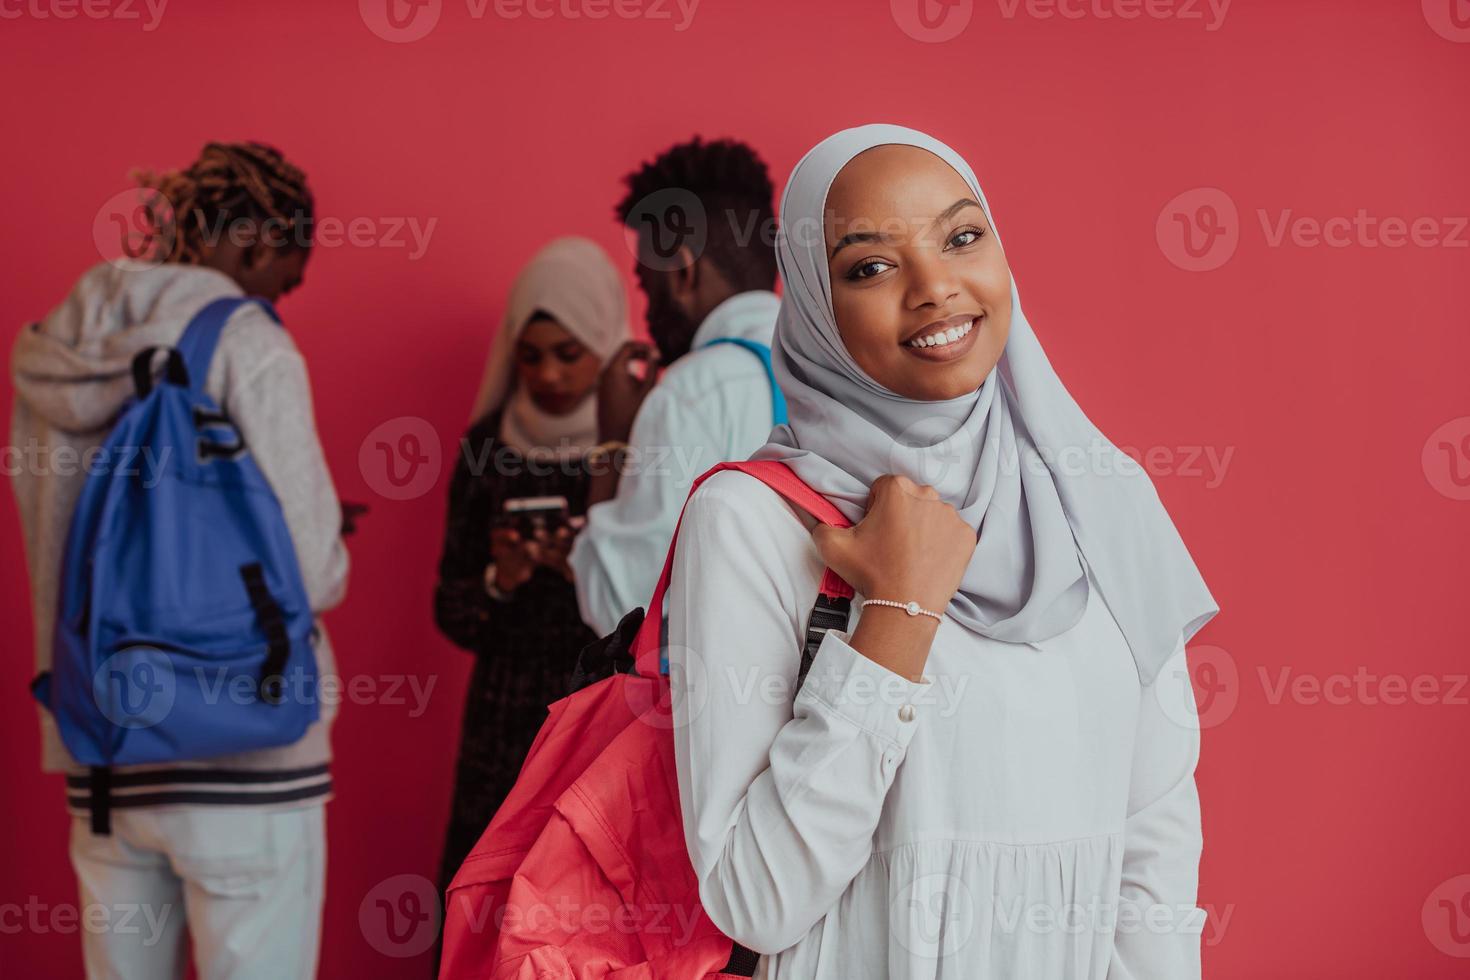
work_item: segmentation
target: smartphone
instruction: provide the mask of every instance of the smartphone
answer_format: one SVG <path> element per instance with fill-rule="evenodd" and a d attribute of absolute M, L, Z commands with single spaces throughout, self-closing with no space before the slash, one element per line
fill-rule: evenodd
<path fill-rule="evenodd" d="M 494 520 L 495 527 L 507 527 L 515 530 L 524 538 L 532 538 L 539 529 L 553 534 L 559 527 L 572 525 L 567 498 L 563 496 L 529 497 L 509 498 L 504 501 L 502 511 Z"/>

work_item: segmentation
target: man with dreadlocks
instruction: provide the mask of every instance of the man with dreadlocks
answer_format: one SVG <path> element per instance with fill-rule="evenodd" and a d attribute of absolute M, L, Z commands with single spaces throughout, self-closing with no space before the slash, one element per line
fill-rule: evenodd
<path fill-rule="evenodd" d="M 630 341 L 607 363 L 599 384 L 599 451 L 610 464 L 593 471 L 586 522 L 570 553 L 582 619 L 599 634 L 612 633 L 625 613 L 648 602 L 692 481 L 717 462 L 744 459 L 765 443 L 777 416 L 773 383 L 761 356 L 741 345 L 770 348 L 777 312 L 773 187 L 765 164 L 752 148 L 735 140 L 703 141 L 697 137 L 669 149 L 625 178 L 628 191 L 617 207 L 617 216 L 637 237 L 636 276 L 646 299 L 649 332 L 655 346 Z M 645 364 L 638 378 L 628 369 L 633 360 Z"/>
<path fill-rule="evenodd" d="M 320 720 L 291 746 L 172 766 L 118 767 L 112 777 L 110 836 L 94 834 L 87 819 L 91 783 L 65 749 L 49 713 L 42 711 L 43 768 L 67 773 L 67 797 L 72 816 L 71 856 L 86 907 L 143 908 L 149 921 L 141 928 L 82 929 L 87 976 L 152 980 L 183 975 L 186 935 L 192 942 L 197 975 L 210 978 L 297 978 L 315 975 L 324 879 L 324 804 L 331 792 L 328 733 L 332 705 L 323 703 Z M 148 346 L 173 346 L 194 314 L 214 299 L 249 294 L 275 301 L 300 285 L 310 248 L 313 200 L 304 175 L 273 148 L 256 143 L 210 143 L 188 169 L 161 174 L 140 173 L 150 233 L 144 243 L 124 243 L 132 261 L 99 264 L 84 274 L 69 296 L 45 320 L 24 327 L 14 347 L 12 441 L 57 464 L 21 467 L 14 479 L 31 580 L 38 674 L 50 666 L 60 567 L 71 514 L 87 473 L 59 461 L 85 459 L 102 443 L 133 385 L 130 368 L 134 355 Z M 342 514 L 316 431 L 305 363 L 290 335 L 256 304 L 243 304 L 223 329 L 204 388 L 234 423 L 281 503 L 313 611 L 337 605 L 345 591 L 349 561 L 340 534 Z M 315 653 L 323 678 L 336 674 L 327 634 L 317 622 Z"/>

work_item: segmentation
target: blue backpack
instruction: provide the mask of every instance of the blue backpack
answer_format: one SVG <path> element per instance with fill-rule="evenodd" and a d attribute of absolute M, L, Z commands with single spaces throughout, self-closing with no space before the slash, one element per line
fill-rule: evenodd
<path fill-rule="evenodd" d="M 32 692 L 54 714 L 62 740 L 76 761 L 92 768 L 93 829 L 106 834 L 111 766 L 199 760 L 296 742 L 319 715 L 316 666 L 312 643 L 314 622 L 281 505 L 233 425 L 203 391 L 210 363 L 225 322 L 244 303 L 255 302 L 279 322 L 267 301 L 237 297 L 212 301 L 191 320 L 176 348 L 147 348 L 132 361 L 136 397 L 128 402 L 90 469 L 72 519 L 62 565 L 51 672 L 38 677 Z M 156 385 L 151 367 L 158 351 L 167 351 L 166 369 Z"/>

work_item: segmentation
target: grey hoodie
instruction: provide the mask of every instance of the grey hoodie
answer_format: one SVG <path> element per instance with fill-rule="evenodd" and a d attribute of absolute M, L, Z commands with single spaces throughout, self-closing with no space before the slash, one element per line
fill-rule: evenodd
<path fill-rule="evenodd" d="M 10 360 L 16 395 L 11 425 L 10 472 L 23 530 L 33 601 L 36 673 L 49 669 L 60 567 L 72 512 L 86 476 L 84 466 L 88 451 L 101 445 L 132 388 L 131 359 L 142 347 L 176 344 L 191 317 L 212 299 L 243 294 L 232 279 L 212 269 L 175 264 L 129 270 L 103 263 L 84 273 L 68 298 L 39 323 L 22 328 Z M 337 604 L 345 593 L 349 562 L 340 534 L 341 510 L 316 430 L 305 363 L 288 332 L 251 303 L 241 308 L 224 327 L 204 388 L 234 423 L 281 503 L 313 610 L 319 613 Z M 115 806 L 134 793 L 137 806 L 208 802 L 295 805 L 330 793 L 328 731 L 335 706 L 324 698 L 322 718 L 294 745 L 173 767 L 119 768 L 114 791 Z M 85 809 L 87 785 L 61 741 L 49 712 L 41 710 L 44 770 L 68 770 L 68 799 L 73 809 Z M 335 675 L 335 662 L 325 630 L 319 620 L 316 653 L 323 678 Z M 178 773 L 154 775 L 166 768 L 192 768 L 200 778 L 199 786 L 180 780 Z"/>

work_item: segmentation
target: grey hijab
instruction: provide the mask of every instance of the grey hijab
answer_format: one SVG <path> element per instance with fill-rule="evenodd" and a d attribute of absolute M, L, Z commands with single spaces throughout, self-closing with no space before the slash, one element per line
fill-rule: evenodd
<path fill-rule="evenodd" d="M 861 151 L 884 144 L 908 144 L 930 151 L 953 167 L 970 186 L 1000 241 L 988 203 L 970 166 L 953 149 L 923 133 L 895 125 L 873 124 L 841 131 L 817 144 L 797 163 L 783 195 L 777 251 L 784 291 L 773 344 L 774 371 L 787 402 L 788 420 L 752 458 L 783 460 L 854 522 L 862 518 L 871 482 L 890 471 L 933 486 L 978 533 L 977 548 L 946 613 L 974 633 L 1012 643 L 1038 642 L 1066 632 L 1081 619 L 1094 583 L 1127 639 L 1142 683 L 1150 685 L 1183 637 L 1187 641 L 1219 610 L 1146 473 L 1091 423 L 1057 377 L 1024 313 L 1013 277 L 1010 333 L 1003 356 L 978 390 L 944 402 L 905 399 L 882 386 L 859 367 L 840 338 L 832 307 L 823 221 L 827 191 L 838 172 Z"/>

